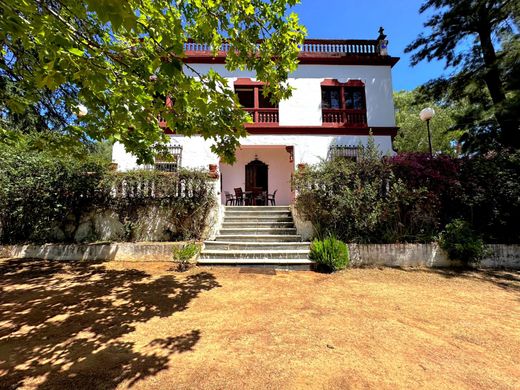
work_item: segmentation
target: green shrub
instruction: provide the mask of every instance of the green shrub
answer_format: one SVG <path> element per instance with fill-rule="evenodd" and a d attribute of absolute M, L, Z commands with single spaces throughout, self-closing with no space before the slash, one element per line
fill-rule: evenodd
<path fill-rule="evenodd" d="M 322 240 L 315 239 L 311 244 L 310 259 L 316 262 L 320 268 L 322 268 L 327 271 L 334 272 L 346 268 L 349 263 L 349 251 L 346 244 L 332 236 L 330 236 Z"/>
<path fill-rule="evenodd" d="M 188 267 L 190 260 L 194 259 L 200 252 L 200 245 L 193 243 L 188 243 L 181 246 L 174 246 L 172 253 L 173 260 L 178 263 L 178 271 L 185 271 Z"/>
<path fill-rule="evenodd" d="M 440 234 L 439 244 L 448 254 L 451 259 L 462 261 L 466 266 L 472 263 L 478 263 L 484 255 L 485 251 L 484 244 L 482 240 L 471 227 L 470 224 L 463 220 L 455 219 L 445 227 L 445 230 Z"/>

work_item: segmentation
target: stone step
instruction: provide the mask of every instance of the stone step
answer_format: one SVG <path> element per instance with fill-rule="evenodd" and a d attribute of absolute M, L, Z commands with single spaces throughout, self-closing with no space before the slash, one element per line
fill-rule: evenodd
<path fill-rule="evenodd" d="M 290 211 L 290 207 L 288 206 L 226 206 L 225 209 L 227 211 Z"/>
<path fill-rule="evenodd" d="M 273 216 L 275 217 L 265 216 L 245 216 L 243 217 L 225 217 L 224 219 L 224 223 L 233 222 L 242 222 L 246 221 L 251 222 L 293 222 L 293 218 L 291 217 L 281 217 Z"/>
<path fill-rule="evenodd" d="M 287 210 L 288 211 L 279 210 L 281 211 L 262 211 L 253 210 L 249 211 L 226 211 L 223 218 L 238 218 L 261 217 L 267 217 L 274 218 L 287 217 L 291 217 L 291 212 Z"/>
<path fill-rule="evenodd" d="M 252 228 L 256 227 L 267 228 L 294 228 L 294 222 L 264 222 L 266 221 L 258 222 L 243 221 L 239 222 L 229 222 L 225 220 L 222 226 L 223 229 L 240 228 Z"/>
<path fill-rule="evenodd" d="M 294 259 L 261 259 L 243 258 L 239 259 L 235 258 L 223 258 L 219 259 L 199 259 L 198 262 L 199 265 L 235 265 L 240 266 L 273 265 L 294 265 L 292 266 L 305 265 L 309 267 L 304 269 L 311 269 L 314 262 L 306 258 Z"/>
<path fill-rule="evenodd" d="M 294 234 L 281 234 L 283 235 L 271 234 L 267 235 L 263 234 L 254 235 L 232 234 L 228 234 L 226 235 L 218 235 L 215 241 L 240 242 L 244 241 L 251 242 L 301 242 L 302 240 L 300 235 Z"/>
<path fill-rule="evenodd" d="M 308 258 L 309 253 L 309 249 L 301 250 L 222 250 L 213 249 L 209 250 L 204 250 L 201 254 L 199 260 L 204 259 L 257 259 L 261 260 L 274 259 L 301 259 Z"/>
<path fill-rule="evenodd" d="M 296 235 L 297 232 L 295 228 L 275 228 L 265 227 L 267 228 L 258 227 L 246 228 L 241 227 L 237 228 L 224 228 L 220 229 L 220 236 L 231 235 L 271 235 L 269 234 L 278 235 Z"/>
<path fill-rule="evenodd" d="M 310 242 L 282 242 L 278 241 L 268 242 L 232 241 L 206 241 L 204 251 L 209 250 L 279 250 L 308 250 L 310 246 Z"/>

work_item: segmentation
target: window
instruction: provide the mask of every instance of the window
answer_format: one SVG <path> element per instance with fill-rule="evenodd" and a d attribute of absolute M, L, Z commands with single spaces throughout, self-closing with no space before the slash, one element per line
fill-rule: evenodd
<path fill-rule="evenodd" d="M 168 146 L 168 153 L 158 154 L 155 158 L 154 169 L 159 171 L 168 172 L 177 172 L 181 165 L 182 150 L 182 146 L 178 145 L 174 146 Z"/>
<path fill-rule="evenodd" d="M 354 161 L 358 161 L 361 151 L 360 147 L 352 146 L 351 145 L 347 146 L 341 146 L 335 145 L 329 147 L 328 156 L 327 155 L 328 160 L 332 160 L 338 158 L 342 158 Z"/>
<path fill-rule="evenodd" d="M 263 93 L 263 83 L 250 80 L 252 79 L 238 79 L 235 83 L 235 92 L 239 102 L 245 111 L 249 112 L 252 118 L 254 123 L 261 123 L 265 125 L 278 125 L 279 118 L 278 113 L 278 104 L 271 103 L 269 97 L 265 97 Z"/>
<path fill-rule="evenodd" d="M 345 83 L 340 83 L 336 80 L 325 80 L 321 85 L 322 98 L 323 122 L 338 125 L 361 126 L 366 126 L 366 108 L 365 91 L 363 82 L 359 80 L 352 80 Z"/>

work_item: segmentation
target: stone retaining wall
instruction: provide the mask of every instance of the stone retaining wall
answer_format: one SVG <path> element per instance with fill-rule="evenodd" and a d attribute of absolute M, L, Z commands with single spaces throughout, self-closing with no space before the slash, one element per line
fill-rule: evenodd
<path fill-rule="evenodd" d="M 182 246 L 183 242 L 144 242 L 140 243 L 75 244 L 16 245 L 0 246 L 0 258 L 30 258 L 54 260 L 114 261 L 172 261 L 172 251 L 174 246 Z M 349 244 L 352 267 L 367 266 L 418 267 L 450 267 L 459 266 L 460 262 L 449 259 L 444 251 L 435 243 L 429 244 Z M 507 245 L 495 244 L 488 246 L 488 255 L 481 261 L 480 268 L 499 268 L 520 269 L 520 245 Z"/>
<path fill-rule="evenodd" d="M 172 261 L 172 257 L 173 247 L 185 244 L 181 242 L 154 242 L 152 243 L 118 243 L 96 244 L 56 244 L 34 245 L 20 245 L 0 246 L 0 258 L 29 258 L 53 260 L 92 261 Z"/>

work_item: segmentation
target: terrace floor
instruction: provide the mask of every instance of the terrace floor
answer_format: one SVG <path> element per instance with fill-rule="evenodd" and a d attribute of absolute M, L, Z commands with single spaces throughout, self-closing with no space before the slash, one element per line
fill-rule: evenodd
<path fill-rule="evenodd" d="M 331 275 L 300 271 L 287 272 L 264 269 L 220 268 L 195 268 L 185 273 L 171 272 L 169 264 L 109 263 L 95 265 L 11 259 L 0 261 L 0 388 L 87 389 L 278 389 L 419 388 L 520 389 L 520 272 L 475 272 L 405 269 L 354 269 Z"/>

